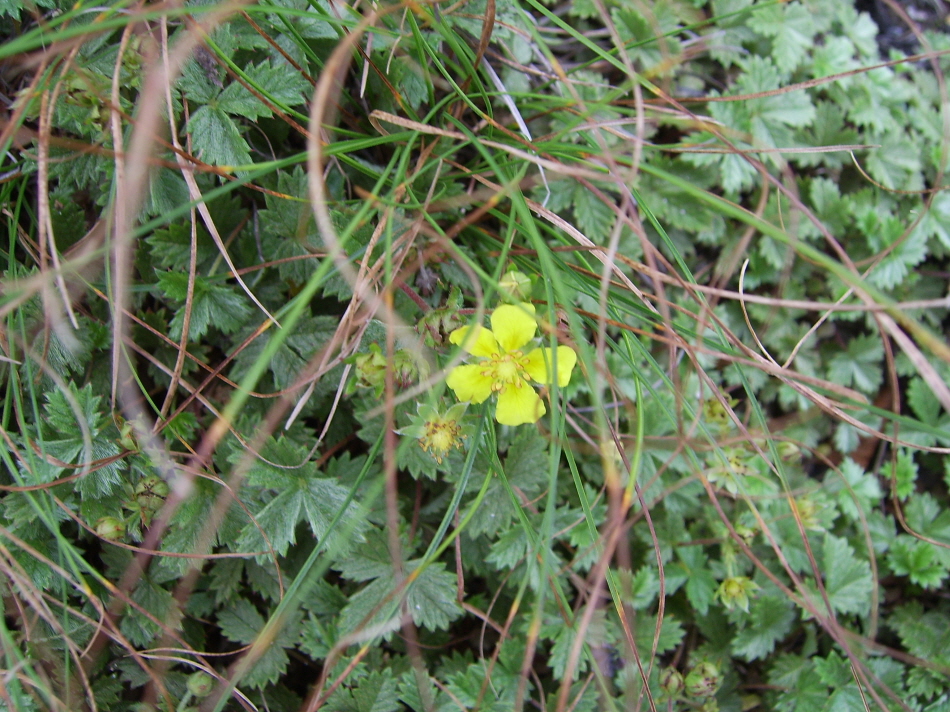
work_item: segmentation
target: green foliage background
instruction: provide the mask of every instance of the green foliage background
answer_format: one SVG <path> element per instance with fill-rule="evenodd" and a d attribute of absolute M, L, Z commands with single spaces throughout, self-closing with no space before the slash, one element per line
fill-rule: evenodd
<path fill-rule="evenodd" d="M 0 72 L 7 104 L 0 202 L 9 237 L 2 251 L 0 548 L 3 667 L 0 708 L 12 710 L 591 710 L 950 710 L 950 554 L 947 287 L 950 222 L 946 32 L 915 26 L 917 57 L 880 45 L 876 23 L 847 0 L 588 0 L 359 5 L 313 0 L 262 0 L 255 5 L 88 3 L 0 1 Z M 508 270 L 527 274 L 545 345 L 571 344 L 581 359 L 569 386 L 545 392 L 549 412 L 537 425 L 498 426 L 490 403 L 470 406 L 459 429 L 466 437 L 440 461 L 416 439 L 421 413 L 443 412 L 456 401 L 442 381 L 462 357 L 445 336 L 503 303 Z"/>

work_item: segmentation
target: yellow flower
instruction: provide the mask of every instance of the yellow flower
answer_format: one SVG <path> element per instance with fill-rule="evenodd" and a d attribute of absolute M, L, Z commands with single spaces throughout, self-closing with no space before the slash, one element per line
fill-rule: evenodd
<path fill-rule="evenodd" d="M 494 310 L 491 316 L 492 330 L 479 326 L 467 326 L 454 330 L 449 337 L 451 343 L 461 346 L 480 360 L 476 363 L 458 366 L 448 376 L 447 383 L 461 401 L 482 403 L 494 392 L 498 395 L 495 419 L 503 425 L 517 425 L 536 422 L 546 411 L 544 404 L 531 384 L 531 380 L 546 385 L 553 383 L 553 372 L 556 366 L 558 387 L 566 387 L 578 357 L 572 348 L 558 345 L 556 351 L 549 348 L 535 348 L 525 354 L 524 347 L 535 338 L 537 330 L 533 305 L 525 303 L 520 305 L 503 305 Z"/>

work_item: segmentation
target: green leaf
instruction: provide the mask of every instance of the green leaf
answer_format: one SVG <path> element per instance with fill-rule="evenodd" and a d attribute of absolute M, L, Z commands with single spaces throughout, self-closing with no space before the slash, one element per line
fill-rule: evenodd
<path fill-rule="evenodd" d="M 715 577 L 708 567 L 709 562 L 703 546 L 690 546 L 688 547 L 678 547 L 676 551 L 681 563 L 672 565 L 684 568 L 687 577 L 685 591 L 690 603 L 699 615 L 706 615 L 713 599 L 718 585 Z"/>
<path fill-rule="evenodd" d="M 945 248 L 950 249 L 950 194 L 941 191 L 934 198 L 930 205 L 930 209 L 924 214 L 915 229 L 927 237 L 936 237 Z"/>
<path fill-rule="evenodd" d="M 787 75 L 797 67 L 814 44 L 815 27 L 810 13 L 800 2 L 792 2 L 784 5 L 771 5 L 754 11 L 749 18 L 749 26 L 760 33 L 773 38 L 773 44 L 771 56 L 775 57 L 776 65 Z"/>
<path fill-rule="evenodd" d="M 836 612 L 866 615 L 870 609 L 870 599 L 874 584 L 869 563 L 856 557 L 854 551 L 845 539 L 826 534 L 823 549 L 823 560 L 825 575 L 825 588 L 830 604 Z"/>
<path fill-rule="evenodd" d="M 815 116 L 813 122 L 796 132 L 794 140 L 795 144 L 816 147 L 824 146 L 853 145 L 859 143 L 859 134 L 845 122 L 845 109 L 836 103 L 829 101 L 818 101 L 815 106 Z M 850 161 L 849 153 L 842 151 L 823 153 L 796 153 L 789 156 L 789 160 L 800 166 L 809 167 L 823 165 L 829 168 L 839 168 Z"/>
<path fill-rule="evenodd" d="M 790 601 L 782 595 L 760 595 L 751 601 L 749 615 L 741 614 L 747 621 L 745 627 L 737 633 L 732 643 L 733 654 L 748 661 L 764 658 L 774 650 L 776 643 L 784 638 L 790 631 L 797 614 Z"/>
<path fill-rule="evenodd" d="M 291 107 L 303 104 L 303 93 L 310 87 L 299 72 L 284 62 L 274 62 L 266 61 L 256 65 L 247 65 L 244 70 L 252 84 L 260 87 L 268 98 L 279 106 Z M 269 117 L 274 114 L 269 107 L 238 81 L 233 81 L 218 95 L 217 106 L 218 110 L 254 121 L 261 117 Z"/>
<path fill-rule="evenodd" d="M 912 582 L 926 589 L 935 589 L 939 587 L 948 574 L 947 568 L 938 560 L 934 545 L 911 536 L 900 534 L 892 545 L 888 553 L 888 561 L 894 573 L 899 576 L 908 576 Z"/>
<path fill-rule="evenodd" d="M 189 263 L 191 248 L 191 228 L 184 224 L 175 223 L 164 229 L 157 230 L 145 240 L 148 246 L 149 255 L 153 262 L 164 268 L 178 268 Z M 215 256 L 218 252 L 213 242 L 204 229 L 199 229 L 196 250 L 196 254 L 198 265 Z M 175 203 L 178 205 L 188 200 Z"/>
<path fill-rule="evenodd" d="M 936 423 L 942 411 L 941 403 L 934 393 L 932 388 L 920 376 L 916 376 L 910 380 L 906 392 L 907 401 L 914 413 L 921 422 L 931 424 Z"/>
<path fill-rule="evenodd" d="M 180 619 L 174 598 L 170 591 L 158 585 L 147 575 L 139 579 L 139 583 L 132 595 L 132 600 L 143 610 L 148 612 L 151 617 L 147 617 L 137 609 L 129 607 L 119 626 L 123 634 L 136 646 L 145 647 L 160 635 L 162 628 L 154 620 L 160 621 L 166 627 L 177 631 L 180 627 Z"/>
<path fill-rule="evenodd" d="M 656 654 L 661 655 L 677 647 L 686 633 L 682 623 L 672 614 L 666 613 L 663 619 L 659 636 L 656 640 Z M 642 614 L 637 616 L 634 625 L 634 638 L 641 656 L 647 657 L 651 652 L 656 634 L 656 617 Z"/>
<path fill-rule="evenodd" d="M 333 533 L 329 531 L 329 525 L 340 510 L 349 493 L 347 489 L 330 479 L 299 477 L 255 514 L 255 521 L 246 525 L 238 540 L 238 545 L 241 551 L 267 551 L 270 545 L 280 556 L 286 555 L 289 545 L 296 542 L 296 526 L 302 519 L 306 520 L 315 539 L 320 542 Z M 362 525 L 356 518 L 358 507 L 351 501 L 340 523 L 341 531 L 352 525 L 357 525 L 347 541 L 335 535 L 330 546 L 338 554 L 345 550 L 347 544 L 359 538 Z M 263 562 L 269 556 L 261 553 L 257 558 Z"/>
<path fill-rule="evenodd" d="M 918 474 L 918 468 L 912 453 L 903 448 L 898 453 L 893 474 L 896 484 L 896 492 L 899 498 L 905 499 L 914 493 L 916 488 L 915 486 Z"/>
<path fill-rule="evenodd" d="M 913 600 L 898 607 L 887 620 L 887 625 L 897 633 L 907 651 L 926 660 L 946 666 L 950 660 L 950 620 L 944 612 L 935 610 L 925 612 L 920 601 Z"/>
<path fill-rule="evenodd" d="M 252 643 L 264 625 L 264 619 L 255 607 L 245 599 L 241 598 L 218 614 L 218 625 L 223 635 L 231 640 L 244 645 Z"/>
<path fill-rule="evenodd" d="M 359 680 L 359 685 L 352 689 L 342 687 L 327 700 L 326 708 L 332 712 L 395 712 L 400 709 L 399 699 L 397 693 L 397 682 L 392 676 L 392 671 L 387 669 L 383 671 L 374 671 Z"/>
<path fill-rule="evenodd" d="M 244 298 L 229 287 L 214 283 L 200 276 L 196 276 L 194 287 L 189 332 L 189 340 L 199 340 L 214 326 L 223 333 L 232 333 L 243 326 L 252 313 Z M 158 272 L 158 287 L 168 298 L 178 302 L 186 301 L 187 296 L 188 274 L 180 272 Z M 181 338 L 185 309 L 182 307 L 177 310 L 169 326 L 169 337 L 177 341 Z"/>
<path fill-rule="evenodd" d="M 875 393 L 880 386 L 883 378 L 881 363 L 883 356 L 883 347 L 879 338 L 873 335 L 866 335 L 851 339 L 848 344 L 847 352 L 835 354 L 830 360 L 828 370 L 828 378 L 834 383 L 849 387 L 853 386 L 866 393 Z"/>
<path fill-rule="evenodd" d="M 781 691 L 776 708 L 780 712 L 818 712 L 822 710 L 828 698 L 828 687 L 821 679 L 816 671 L 814 662 L 803 656 L 785 654 L 779 657 L 771 667 L 768 678 L 769 683 Z"/>
<path fill-rule="evenodd" d="M 591 239 L 598 243 L 605 242 L 616 217 L 611 207 L 607 205 L 596 195 L 580 184 L 574 191 L 573 204 L 578 228 Z"/>
<path fill-rule="evenodd" d="M 448 628 L 450 623 L 462 613 L 462 609 L 457 600 L 457 580 L 455 575 L 445 570 L 445 565 L 439 562 L 428 565 L 409 587 L 407 597 L 407 607 L 415 624 L 429 630 L 443 630 Z M 406 573 L 412 573 L 422 562 L 406 562 Z"/>
<path fill-rule="evenodd" d="M 339 320 L 331 316 L 303 317 L 298 321 L 293 332 L 280 346 L 268 364 L 268 370 L 278 388 L 288 388 L 298 377 L 316 351 L 327 343 L 339 325 Z M 230 374 L 232 378 L 237 379 L 244 375 L 252 366 L 267 346 L 271 334 L 256 339 L 240 353 Z M 342 368 L 333 369 L 321 379 L 311 397 L 311 402 L 315 403 L 335 391 L 342 373 Z M 236 335 L 235 339 L 239 344 L 252 331 L 247 327 Z"/>
<path fill-rule="evenodd" d="M 660 583 L 654 567 L 644 564 L 633 578 L 631 591 L 632 595 L 631 605 L 638 610 L 644 610 L 651 606 L 658 595 L 660 590 Z"/>
<path fill-rule="evenodd" d="M 899 131 L 891 131 L 879 137 L 871 137 L 871 141 L 880 144 L 880 147 L 869 150 L 866 160 L 865 167 L 869 174 L 886 188 L 893 190 L 913 191 L 923 189 L 921 170 L 920 151 L 911 138 Z"/>
<path fill-rule="evenodd" d="M 859 66 L 854 58 L 855 48 L 850 39 L 838 36 L 826 38 L 824 44 L 815 48 L 812 58 L 811 74 L 812 78 L 821 78 L 837 74 L 842 74 Z M 838 80 L 843 86 L 847 86 L 848 79 Z"/>
<path fill-rule="evenodd" d="M 206 104 L 197 109 L 192 115 L 188 123 L 188 130 L 191 135 L 194 152 L 200 160 L 211 165 L 229 167 L 247 165 L 252 163 L 249 147 L 236 123 L 221 109 Z"/>
<path fill-rule="evenodd" d="M 853 680 L 853 674 L 849 661 L 833 651 L 825 658 L 817 657 L 814 660 L 815 671 L 824 684 L 834 688 L 843 687 Z"/>
<path fill-rule="evenodd" d="M 830 471 L 825 475 L 824 485 L 826 492 L 836 495 L 835 499 L 839 508 L 844 515 L 853 521 L 859 521 L 862 513 L 866 516 L 876 504 L 880 501 L 884 494 L 877 476 L 873 473 L 868 473 L 850 457 L 844 460 L 839 467 L 839 472 Z"/>
<path fill-rule="evenodd" d="M 80 389 L 71 381 L 68 385 L 69 398 L 60 388 L 47 391 L 44 409 L 45 423 L 56 435 L 43 438 L 41 444 L 43 453 L 67 465 L 89 465 L 98 460 L 105 460 L 118 454 L 120 450 L 114 439 L 107 436 L 106 424 L 99 408 L 103 397 L 94 395 L 91 383 Z M 122 462 L 113 462 L 103 466 L 95 468 L 76 481 L 76 489 L 83 498 L 109 496 L 121 481 L 121 474 L 124 468 Z M 26 462 L 21 463 L 21 469 L 28 481 L 40 483 L 52 481 L 67 472 L 74 475 L 77 471 L 72 467 L 58 465 L 48 460 L 41 460 L 31 466 Z M 75 404 L 82 423 L 86 426 L 88 441 L 84 435 L 71 404 Z"/>
<path fill-rule="evenodd" d="M 577 637 L 577 632 L 575 626 L 565 625 L 563 620 L 558 619 L 555 624 L 546 626 L 545 636 L 553 636 L 553 642 L 548 659 L 548 663 L 552 668 L 557 679 L 563 679 L 571 653 Z M 598 610 L 594 614 L 588 627 L 585 632 L 584 645 L 581 649 L 581 654 L 573 670 L 572 680 L 577 680 L 580 675 L 586 673 L 590 666 L 589 646 L 601 646 L 607 643 L 614 642 L 613 636 L 609 635 L 606 613 L 602 610 Z"/>

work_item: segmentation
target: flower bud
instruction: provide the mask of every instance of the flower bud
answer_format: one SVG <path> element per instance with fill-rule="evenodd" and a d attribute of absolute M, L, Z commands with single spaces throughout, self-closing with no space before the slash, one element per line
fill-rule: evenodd
<path fill-rule="evenodd" d="M 109 541 L 117 541 L 123 538 L 126 532 L 126 527 L 124 522 L 115 517 L 107 516 L 99 519 L 95 525 L 95 531 L 98 536 Z"/>
<path fill-rule="evenodd" d="M 169 485 L 160 477 L 156 475 L 149 475 L 142 479 L 137 485 L 135 489 L 135 498 L 138 505 L 142 508 L 156 513 L 163 505 L 170 491 Z"/>
<path fill-rule="evenodd" d="M 681 673 L 673 667 L 666 667 L 660 673 L 659 684 L 666 697 L 672 700 L 678 698 L 682 695 L 685 686 L 684 679 Z"/>
<path fill-rule="evenodd" d="M 214 679 L 208 674 L 199 670 L 188 677 L 187 684 L 187 689 L 194 697 L 203 698 L 208 696 L 212 692 L 214 685 Z"/>
<path fill-rule="evenodd" d="M 385 355 L 377 343 L 370 343 L 369 352 L 356 354 L 353 358 L 353 362 L 356 378 L 353 384 L 353 388 L 372 388 L 378 398 L 383 393 L 385 386 L 387 364 Z"/>
<path fill-rule="evenodd" d="M 691 669 L 685 679 L 685 691 L 688 696 L 696 698 L 713 697 L 718 690 L 722 682 L 722 678 L 718 667 L 710 662 L 704 660 Z"/>
<path fill-rule="evenodd" d="M 530 277 L 520 271 L 512 270 L 504 274 L 499 282 L 499 290 L 504 300 L 519 303 L 530 301 L 532 290 L 532 283 Z"/>

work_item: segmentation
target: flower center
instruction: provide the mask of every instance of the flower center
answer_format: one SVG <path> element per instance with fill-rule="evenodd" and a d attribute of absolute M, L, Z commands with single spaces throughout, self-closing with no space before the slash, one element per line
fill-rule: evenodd
<path fill-rule="evenodd" d="M 424 424 L 425 432 L 419 441 L 423 451 L 430 452 L 440 464 L 445 456 L 452 447 L 461 448 L 461 435 L 462 429 L 456 420 L 437 419 L 432 421 L 428 421 Z"/>
<path fill-rule="evenodd" d="M 515 351 L 508 353 L 494 354 L 486 361 L 487 369 L 482 373 L 493 380 L 492 391 L 501 391 L 508 385 L 520 385 L 522 381 L 529 378 L 525 368 L 527 360 L 521 351 Z"/>

